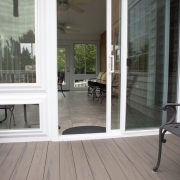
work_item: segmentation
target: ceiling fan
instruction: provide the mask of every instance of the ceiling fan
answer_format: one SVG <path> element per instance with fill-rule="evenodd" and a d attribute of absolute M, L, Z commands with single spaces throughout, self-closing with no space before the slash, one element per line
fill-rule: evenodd
<path fill-rule="evenodd" d="M 79 30 L 75 29 L 74 30 L 71 26 L 64 24 L 58 24 L 57 29 L 58 27 L 58 31 L 62 34 L 66 34 L 67 31 L 72 32 L 79 32 Z"/>
<path fill-rule="evenodd" d="M 58 4 L 58 10 L 62 11 L 66 11 L 70 8 L 75 11 L 79 13 L 84 13 L 84 9 L 81 8 L 73 4 L 76 3 L 88 3 L 92 1 L 93 0 L 57 0 Z"/>

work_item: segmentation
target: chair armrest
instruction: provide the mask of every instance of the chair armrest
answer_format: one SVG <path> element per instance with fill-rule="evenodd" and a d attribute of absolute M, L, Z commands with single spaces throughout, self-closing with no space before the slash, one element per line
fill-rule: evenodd
<path fill-rule="evenodd" d="M 167 103 L 163 105 L 162 108 L 165 112 L 166 111 L 171 107 L 174 111 L 174 113 L 172 117 L 169 121 L 162 125 L 163 128 L 166 124 L 167 125 L 173 123 L 176 117 L 177 113 L 176 106 L 180 106 L 180 104 L 176 103 Z"/>

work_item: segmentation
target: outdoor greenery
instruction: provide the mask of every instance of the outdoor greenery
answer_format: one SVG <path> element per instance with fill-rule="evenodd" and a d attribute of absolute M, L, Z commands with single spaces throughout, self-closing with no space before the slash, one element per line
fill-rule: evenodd
<path fill-rule="evenodd" d="M 65 68 L 65 57 L 66 59 L 65 55 L 66 56 L 65 52 L 65 48 L 58 48 L 57 53 L 57 66 L 58 72 L 62 71 L 63 70 L 64 72 Z"/>
<path fill-rule="evenodd" d="M 96 72 L 96 45 L 92 44 L 75 44 L 74 47 L 74 59 L 75 61 L 74 66 L 75 70 L 75 74 L 95 74 Z"/>

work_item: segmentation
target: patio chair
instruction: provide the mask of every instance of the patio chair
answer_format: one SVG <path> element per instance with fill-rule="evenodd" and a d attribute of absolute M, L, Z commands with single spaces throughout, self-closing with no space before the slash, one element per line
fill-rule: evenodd
<path fill-rule="evenodd" d="M 60 71 L 59 73 L 58 71 L 58 79 L 57 77 L 58 83 L 58 91 L 61 91 L 64 97 L 66 97 L 63 91 L 62 86 L 64 80 L 65 74 L 65 72 L 64 71 Z M 59 89 L 59 87 L 60 87 L 60 88 Z"/>
<path fill-rule="evenodd" d="M 166 103 L 168 104 L 164 104 L 162 107 L 163 110 L 166 111 L 170 108 L 172 108 L 174 111 L 172 118 L 167 122 L 162 125 L 161 126 L 159 129 L 159 148 L 157 164 L 156 165 L 153 169 L 154 172 L 158 172 L 157 171 L 160 165 L 162 149 L 162 143 L 166 143 L 166 139 L 164 139 L 165 133 L 168 132 L 169 132 L 175 135 L 180 137 L 180 123 L 175 122 L 176 118 L 177 111 L 176 108 L 178 106 L 180 106 L 180 104 L 172 103 Z"/>
<path fill-rule="evenodd" d="M 15 122 L 14 113 L 13 115 L 14 105 L 0 105 L 0 109 L 6 110 L 5 111 L 5 115 L 4 119 L 0 121 L 0 123 L 1 123 L 7 119 L 7 110 L 9 110 L 10 114 L 9 127 L 10 130 L 11 126 L 11 119 L 13 118 L 14 123 L 14 127 L 16 125 Z"/>

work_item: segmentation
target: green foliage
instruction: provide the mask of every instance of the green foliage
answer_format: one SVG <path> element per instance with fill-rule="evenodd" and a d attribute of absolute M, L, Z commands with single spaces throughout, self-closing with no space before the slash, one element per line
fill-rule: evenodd
<path fill-rule="evenodd" d="M 74 47 L 74 55 L 75 65 L 74 63 L 75 70 L 75 74 L 95 74 L 96 72 L 96 45 L 90 44 L 75 44 Z"/>
<path fill-rule="evenodd" d="M 65 55 L 66 57 L 65 50 L 64 48 L 58 48 L 57 53 L 57 67 L 58 71 L 65 70 L 65 57 L 66 59 Z"/>

